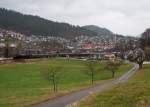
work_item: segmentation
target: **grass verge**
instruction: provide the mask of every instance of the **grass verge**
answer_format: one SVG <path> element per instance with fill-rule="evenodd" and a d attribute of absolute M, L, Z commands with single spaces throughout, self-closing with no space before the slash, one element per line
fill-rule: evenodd
<path fill-rule="evenodd" d="M 90 96 L 79 103 L 78 107 L 150 107 L 150 71 L 150 65 L 144 65 L 142 69 L 138 72 L 136 74 L 133 78 L 131 78 L 128 82 L 119 84 L 112 87 L 113 88 L 107 89 L 105 90 Z"/>

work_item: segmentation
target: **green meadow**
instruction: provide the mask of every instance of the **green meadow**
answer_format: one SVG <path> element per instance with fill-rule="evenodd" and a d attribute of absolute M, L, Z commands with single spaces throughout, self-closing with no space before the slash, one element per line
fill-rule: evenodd
<path fill-rule="evenodd" d="M 63 95 L 70 92 L 85 88 L 90 86 L 90 77 L 84 74 L 85 70 L 85 63 L 86 61 L 71 59 L 67 60 L 67 59 L 54 58 L 56 59 L 42 59 L 27 61 L 24 63 L 0 64 L 0 107 L 20 107 L 28 105 L 56 97 L 57 96 Z M 43 77 L 41 72 L 44 72 L 50 68 L 52 66 L 62 66 L 61 72 L 63 72 L 58 88 L 59 88 L 58 93 L 54 93 L 53 90 L 52 84 L 51 84 Z M 109 71 L 103 71 L 103 70 L 98 72 L 98 74 L 94 77 L 95 81 L 95 83 L 99 83 L 106 80 L 111 79 L 111 72 Z M 124 63 L 117 71 L 116 73 L 116 77 L 120 76 L 132 67 L 132 65 Z M 101 61 L 100 63 L 99 61 L 97 67 L 102 68 L 105 66 L 105 61 Z M 135 84 L 134 82 L 131 84 Z"/>

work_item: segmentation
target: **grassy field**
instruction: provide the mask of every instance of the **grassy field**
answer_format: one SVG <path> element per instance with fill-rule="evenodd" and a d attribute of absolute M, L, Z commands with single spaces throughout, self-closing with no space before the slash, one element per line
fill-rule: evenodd
<path fill-rule="evenodd" d="M 6 64 L 0 65 L 0 107 L 20 107 L 44 100 L 55 97 L 55 96 L 60 95 L 83 88 L 90 86 L 89 78 L 88 76 L 84 74 L 85 65 L 85 61 L 75 60 L 56 59 L 52 59 L 46 60 L 41 59 L 39 60 L 32 61 L 25 63 L 21 63 L 15 64 L 17 63 L 11 64 Z M 54 94 L 53 92 L 52 85 L 46 80 L 44 78 L 41 73 L 48 69 L 51 66 L 63 66 L 62 72 L 64 72 L 63 75 L 62 79 L 59 86 L 59 92 Z M 105 71 L 101 72 L 99 72 L 95 77 L 96 82 L 100 82 L 104 80 L 111 79 L 111 72 Z M 123 64 L 118 70 L 115 76 L 119 76 L 132 67 L 132 65 L 127 64 Z M 104 62 L 100 62 L 98 66 L 100 67 L 104 67 L 105 63 Z"/>
<path fill-rule="evenodd" d="M 134 77 L 129 80 L 128 82 L 117 85 L 116 85 L 112 88 L 101 92 L 94 95 L 92 95 L 84 101 L 84 100 L 80 103 L 80 107 L 150 107 L 150 65 L 144 65 L 142 69 L 138 72 L 137 73 Z"/>

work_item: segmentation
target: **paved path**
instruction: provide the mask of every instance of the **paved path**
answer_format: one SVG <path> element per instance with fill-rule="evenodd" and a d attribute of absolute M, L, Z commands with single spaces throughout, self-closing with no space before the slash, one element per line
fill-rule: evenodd
<path fill-rule="evenodd" d="M 138 71 L 138 67 L 139 68 L 137 64 L 134 64 L 134 67 L 122 76 L 114 80 L 110 80 L 105 82 L 102 84 L 97 85 L 93 87 L 85 89 L 80 91 L 74 92 L 64 96 L 56 98 L 52 100 L 44 101 L 46 102 L 41 102 L 41 103 L 30 106 L 31 107 L 66 107 L 66 106 L 75 102 L 79 100 L 84 97 L 85 97 L 94 92 L 100 91 L 104 89 L 112 86 L 112 85 L 127 81 L 130 76 L 131 78 L 132 74 L 133 76 L 135 72 Z"/>

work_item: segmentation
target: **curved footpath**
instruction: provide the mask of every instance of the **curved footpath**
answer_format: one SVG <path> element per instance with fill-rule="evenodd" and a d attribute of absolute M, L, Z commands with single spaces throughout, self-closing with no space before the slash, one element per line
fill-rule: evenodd
<path fill-rule="evenodd" d="M 36 104 L 29 106 L 32 107 L 66 107 L 66 106 L 71 104 L 81 99 L 82 98 L 87 96 L 94 92 L 94 93 L 98 91 L 100 91 L 104 89 L 112 86 L 112 85 L 127 81 L 131 76 L 135 74 L 136 70 L 137 72 L 139 67 L 137 64 L 133 63 L 134 65 L 134 67 L 127 72 L 125 74 L 120 77 L 116 79 L 107 81 L 102 84 L 95 85 L 94 87 L 89 88 L 75 92 L 68 94 L 64 96 L 63 96 L 50 100 Z"/>

